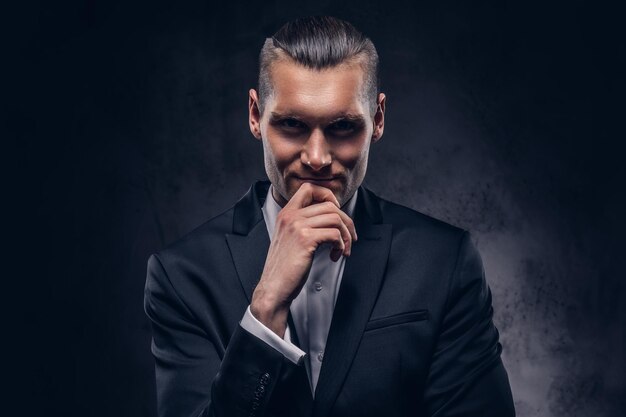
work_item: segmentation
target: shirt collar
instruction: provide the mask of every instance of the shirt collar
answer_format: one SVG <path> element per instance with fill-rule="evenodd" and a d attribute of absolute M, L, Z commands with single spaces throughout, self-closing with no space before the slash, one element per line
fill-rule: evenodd
<path fill-rule="evenodd" d="M 263 214 L 267 227 L 270 238 L 272 237 L 275 228 L 276 220 L 278 214 L 282 208 L 275 200 L 273 197 L 273 185 L 270 185 L 265 201 L 262 207 Z M 353 218 L 355 209 L 358 192 L 358 188 L 349 200 L 342 206 L 342 210 L 352 218 Z"/>

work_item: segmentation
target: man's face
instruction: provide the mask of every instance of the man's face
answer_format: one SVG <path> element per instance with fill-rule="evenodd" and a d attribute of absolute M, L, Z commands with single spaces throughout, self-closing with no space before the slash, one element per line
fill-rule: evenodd
<path fill-rule="evenodd" d="M 271 69 L 273 95 L 266 98 L 263 115 L 259 114 L 257 92 L 250 89 L 250 128 L 255 137 L 262 139 L 266 172 L 276 191 L 274 198 L 283 206 L 305 181 L 331 189 L 341 205 L 350 198 L 362 182 L 366 172 L 370 143 L 381 138 L 383 132 L 385 97 L 382 93 L 378 95 L 378 108 L 374 115 L 370 114 L 370 105 L 363 97 L 364 72 L 358 62 L 346 63 L 322 71 L 308 69 L 296 63 L 283 59 L 273 63 Z"/>

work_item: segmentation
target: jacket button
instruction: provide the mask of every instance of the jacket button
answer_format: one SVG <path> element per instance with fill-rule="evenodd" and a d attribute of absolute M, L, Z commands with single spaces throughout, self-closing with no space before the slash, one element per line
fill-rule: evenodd
<path fill-rule="evenodd" d="M 269 373 L 265 373 L 261 376 L 260 383 L 264 385 L 265 385 L 269 382 L 270 378 L 270 374 Z"/>

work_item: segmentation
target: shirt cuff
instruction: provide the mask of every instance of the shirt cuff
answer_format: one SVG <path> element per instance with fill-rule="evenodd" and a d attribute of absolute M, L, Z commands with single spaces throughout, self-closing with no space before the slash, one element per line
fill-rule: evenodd
<path fill-rule="evenodd" d="M 289 327 L 286 328 L 285 335 L 285 340 L 281 339 L 278 335 L 264 325 L 254 317 L 250 310 L 249 305 L 240 323 L 241 327 L 250 333 L 263 341 L 281 353 L 288 359 L 295 364 L 300 364 L 306 353 L 292 343 L 290 341 L 290 336 Z"/>

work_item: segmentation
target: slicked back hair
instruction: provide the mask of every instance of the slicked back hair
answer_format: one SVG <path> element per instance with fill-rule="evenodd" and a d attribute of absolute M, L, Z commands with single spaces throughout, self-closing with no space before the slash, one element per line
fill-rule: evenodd
<path fill-rule="evenodd" d="M 371 115 L 374 116 L 377 106 L 378 80 L 378 55 L 372 42 L 348 22 L 330 16 L 315 16 L 293 20 L 282 26 L 271 38 L 267 38 L 261 50 L 259 68 L 259 112 L 263 114 L 265 101 L 273 95 L 273 89 L 270 71 L 272 63 L 285 57 L 309 69 L 320 70 L 335 67 L 343 63 L 354 60 L 362 66 L 364 74 L 364 82 L 362 94 L 363 101 L 369 103 Z"/>

